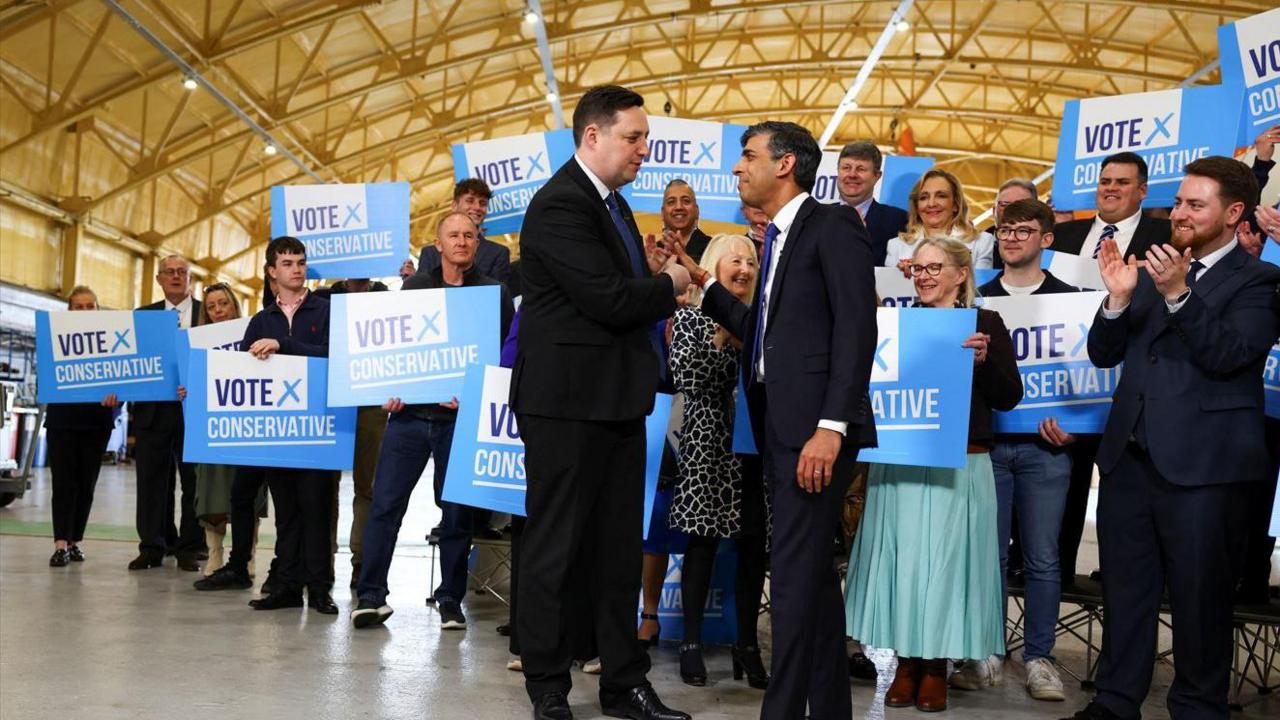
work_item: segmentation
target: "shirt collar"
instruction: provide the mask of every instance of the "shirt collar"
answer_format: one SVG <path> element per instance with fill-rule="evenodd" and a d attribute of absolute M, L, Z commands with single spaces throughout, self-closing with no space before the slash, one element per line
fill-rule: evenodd
<path fill-rule="evenodd" d="M 173 304 L 169 302 L 167 298 L 164 301 L 164 310 L 173 310 L 186 311 L 192 308 L 192 298 L 189 294 L 179 304 Z"/>
<path fill-rule="evenodd" d="M 853 206 L 862 218 L 865 218 L 871 205 L 874 201 L 874 197 L 868 197 L 865 201 L 855 206 Z"/>
<path fill-rule="evenodd" d="M 575 153 L 574 158 L 586 175 L 596 189 L 602 200 L 606 199 L 611 192 L 605 184 L 598 178 L 581 158 Z"/>
<path fill-rule="evenodd" d="M 1202 258 L 1198 261 L 1203 264 L 1206 271 L 1215 264 L 1220 261 L 1238 245 L 1238 241 L 1233 238 L 1227 244 Z"/>
<path fill-rule="evenodd" d="M 785 235 L 793 223 L 798 212 L 801 206 L 810 196 L 808 192 L 802 192 L 785 204 L 770 221 L 778 228 L 779 235 Z"/>
<path fill-rule="evenodd" d="M 1099 216 L 1095 216 L 1095 226 L 1100 230 L 1109 224 L 1114 224 L 1117 228 L 1118 232 L 1130 235 L 1134 232 L 1142 217 L 1141 209 L 1133 215 L 1120 221 L 1113 223 L 1109 223 L 1105 221 Z"/>

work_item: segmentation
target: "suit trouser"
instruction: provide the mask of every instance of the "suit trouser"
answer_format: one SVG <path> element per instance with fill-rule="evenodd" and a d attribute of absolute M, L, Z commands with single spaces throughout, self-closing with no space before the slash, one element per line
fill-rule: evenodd
<path fill-rule="evenodd" d="M 1161 476 L 1146 453 L 1130 442 L 1115 468 L 1101 480 L 1097 517 L 1099 550 L 1103 573 L 1103 644 L 1096 684 L 1096 701 L 1122 718 L 1136 718 L 1149 690 L 1157 644 L 1158 618 L 1164 590 L 1168 588 L 1172 617 L 1175 676 L 1166 701 L 1173 720 L 1228 718 L 1228 689 L 1233 647 L 1232 624 L 1232 598 L 1247 531 L 1243 519 L 1247 494 L 1241 484 L 1223 484 L 1194 487 L 1174 485 Z"/>
<path fill-rule="evenodd" d="M 136 525 L 139 538 L 139 553 L 153 557 L 163 557 L 170 548 L 180 557 L 193 557 L 204 549 L 204 535 L 195 515 L 195 465 L 182 462 L 183 423 L 180 414 L 175 423 L 166 417 L 162 422 L 158 417 L 154 427 L 137 430 L 135 451 L 137 488 L 136 507 Z M 174 525 L 175 469 L 180 480 L 181 494 L 179 526 Z"/>
<path fill-rule="evenodd" d="M 312 591 L 328 591 L 333 585 L 333 570 L 331 548 L 331 508 L 336 501 L 332 473 L 328 471 L 274 468 L 266 470 L 268 485 L 275 505 L 277 538 L 276 553 L 279 562 L 281 589 L 288 591 L 300 590 L 304 587 Z"/>
<path fill-rule="evenodd" d="M 843 447 L 833 468 L 831 484 L 818 493 L 809 493 L 800 487 L 796 477 L 799 449 L 784 447 L 769 428 L 765 443 L 765 475 L 773 512 L 771 597 L 772 633 L 771 679 L 762 705 L 761 717 L 765 720 L 793 720 L 807 716 L 815 720 L 848 720 L 852 714 L 845 642 L 845 616 L 840 581 L 833 564 L 832 543 L 835 537 L 846 492 L 854 474 L 856 448 Z"/>
<path fill-rule="evenodd" d="M 526 450 L 527 483 L 526 524 L 520 544 L 517 627 L 527 690 L 533 700 L 547 692 L 568 692 L 571 686 L 570 667 L 582 638 L 581 624 L 593 620 L 602 668 L 600 687 L 602 696 L 645 684 L 650 662 L 635 634 L 636 607 L 641 583 L 645 436 L 644 419 L 615 422 L 596 422 L 558 419 L 521 414 L 518 419 Z M 590 592 L 595 614 L 582 613 L 584 592 Z"/>
<path fill-rule="evenodd" d="M 52 487 L 52 519 L 54 539 L 77 543 L 83 540 L 105 451 L 112 431 L 111 427 L 97 428 L 54 428 L 47 431 L 48 452 Z"/>
<path fill-rule="evenodd" d="M 388 419 L 386 411 L 378 406 L 358 408 L 353 471 L 354 490 L 353 501 L 353 514 L 349 540 L 353 567 L 362 564 L 363 535 L 372 503 L 377 464 Z"/>

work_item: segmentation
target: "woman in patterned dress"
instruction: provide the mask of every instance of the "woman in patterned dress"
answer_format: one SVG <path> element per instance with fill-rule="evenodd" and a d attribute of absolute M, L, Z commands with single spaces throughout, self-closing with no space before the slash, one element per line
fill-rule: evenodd
<path fill-rule="evenodd" d="M 766 688 L 768 680 L 757 643 L 756 625 L 764 578 L 766 531 L 762 476 L 759 463 L 751 463 L 752 472 L 744 472 L 743 462 L 733 451 L 734 394 L 738 384 L 741 341 L 716 324 L 700 308 L 701 292 L 694 288 L 690 304 L 677 311 L 673 319 L 670 366 L 675 389 L 684 395 L 684 412 L 678 459 L 678 477 L 668 517 L 669 526 L 690 535 L 681 573 L 684 635 L 680 651 L 680 671 L 685 683 L 702 687 L 708 679 L 701 648 L 702 621 L 716 553 L 722 538 L 738 539 L 738 564 L 735 583 L 738 636 L 733 652 L 734 677 L 739 680 L 745 672 L 751 687 Z M 718 235 L 709 242 L 700 265 L 744 303 L 752 302 L 758 268 L 755 248 L 748 238 L 736 235 Z"/>

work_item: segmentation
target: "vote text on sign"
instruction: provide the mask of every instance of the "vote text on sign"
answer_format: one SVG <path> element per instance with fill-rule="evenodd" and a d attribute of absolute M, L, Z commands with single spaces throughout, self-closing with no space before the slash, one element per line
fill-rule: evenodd
<path fill-rule="evenodd" d="M 188 329 L 179 329 L 175 337 L 175 344 L 178 361 L 179 385 L 187 386 L 189 352 L 193 347 L 209 350 L 238 351 L 246 329 L 253 316 L 246 316 L 222 322 L 198 326 Z"/>
<path fill-rule="evenodd" d="M 307 278 L 370 278 L 394 276 L 409 253 L 409 183 L 337 184 L 275 186 L 271 187 L 271 229 L 273 237 L 288 235 L 298 238 L 307 248 Z"/>
<path fill-rule="evenodd" d="M 452 144 L 455 181 L 473 178 L 484 180 L 492 192 L 483 231 L 490 235 L 519 232 L 525 212 L 534 195 L 557 170 L 573 156 L 574 148 L 571 130 L 565 129 L 551 132 Z"/>
<path fill-rule="evenodd" d="M 1280 7 L 1218 27 L 1219 53 L 1223 83 L 1237 87 L 1240 97 L 1241 122 L 1235 142 L 1237 146 L 1250 146 L 1261 132 L 1280 122 Z"/>

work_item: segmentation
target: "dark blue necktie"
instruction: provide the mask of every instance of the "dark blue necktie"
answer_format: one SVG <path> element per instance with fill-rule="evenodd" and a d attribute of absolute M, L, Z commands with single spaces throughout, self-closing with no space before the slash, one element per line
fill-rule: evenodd
<path fill-rule="evenodd" d="M 1185 281 L 1188 288 L 1193 287 L 1205 266 L 1200 260 L 1194 260 L 1189 266 Z"/>
<path fill-rule="evenodd" d="M 773 246 L 779 233 L 778 227 L 771 222 L 767 227 L 765 234 L 762 252 L 761 269 L 761 275 L 762 280 L 759 293 L 755 302 L 755 318 L 750 373 L 754 377 L 763 349 L 763 328 L 766 310 L 765 305 L 765 291 L 770 281 L 769 273 L 771 268 L 773 257 Z"/>
<path fill-rule="evenodd" d="M 646 264 L 641 256 L 633 234 L 622 216 L 615 192 L 611 192 L 606 196 L 605 201 L 615 226 L 618 231 L 631 263 L 633 272 L 636 277 L 646 277 Z"/>

